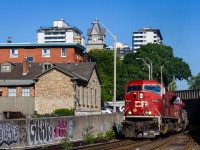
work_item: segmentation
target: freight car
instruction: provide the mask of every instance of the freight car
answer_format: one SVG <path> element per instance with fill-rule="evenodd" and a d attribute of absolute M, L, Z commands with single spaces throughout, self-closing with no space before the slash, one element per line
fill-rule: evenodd
<path fill-rule="evenodd" d="M 163 85 L 156 81 L 152 80 L 133 80 L 126 84 L 124 89 L 125 109 L 124 116 L 124 120 L 122 123 L 122 132 L 126 137 L 143 138 L 154 138 L 155 136 L 172 132 L 177 132 L 186 128 L 187 124 L 187 112 L 183 108 L 183 104 L 182 100 L 173 93 L 165 89 Z"/>

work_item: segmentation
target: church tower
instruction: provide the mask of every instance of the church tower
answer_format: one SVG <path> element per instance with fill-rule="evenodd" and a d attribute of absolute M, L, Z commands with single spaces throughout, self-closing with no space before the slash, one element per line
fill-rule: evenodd
<path fill-rule="evenodd" d="M 88 40 L 87 45 L 87 52 L 88 52 L 92 49 L 104 49 L 106 48 L 105 41 L 105 28 L 101 28 L 99 23 L 97 19 L 96 20 L 92 22 L 92 26 L 93 24 L 92 28 L 89 28 L 87 32 L 88 39 L 87 42 Z"/>

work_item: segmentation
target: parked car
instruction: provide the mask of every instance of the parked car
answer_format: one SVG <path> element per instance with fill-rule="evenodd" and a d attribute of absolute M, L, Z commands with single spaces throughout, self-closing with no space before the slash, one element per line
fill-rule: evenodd
<path fill-rule="evenodd" d="M 118 106 L 116 106 L 116 112 L 120 112 L 120 110 Z M 115 108 L 112 106 L 104 106 L 107 107 L 113 110 Z"/>
<path fill-rule="evenodd" d="M 125 110 L 125 106 L 120 106 L 119 109 L 120 112 L 124 112 Z"/>
<path fill-rule="evenodd" d="M 104 114 L 110 114 L 114 111 L 112 109 L 106 106 L 101 108 L 101 113 Z"/>

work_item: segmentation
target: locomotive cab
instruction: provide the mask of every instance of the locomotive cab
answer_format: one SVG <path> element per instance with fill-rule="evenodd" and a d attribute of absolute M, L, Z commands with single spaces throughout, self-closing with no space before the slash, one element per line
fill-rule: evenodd
<path fill-rule="evenodd" d="M 171 132 L 176 132 L 186 127 L 188 121 L 186 116 L 187 114 L 182 107 L 182 101 L 174 95 L 174 93 L 169 91 L 165 91 L 165 88 L 159 82 L 152 80 L 135 80 L 131 81 L 125 85 L 124 91 L 125 107 L 124 120 L 122 123 L 122 132 L 126 137 L 145 138 L 153 138 L 157 135 L 164 134 Z"/>
<path fill-rule="evenodd" d="M 123 122 L 123 126 L 125 130 L 125 136 L 128 137 L 154 137 L 159 134 L 159 123 L 160 125 L 159 119 L 162 113 L 162 87 L 159 83 L 152 80 L 140 80 L 136 81 L 132 81 L 125 85 L 124 97 L 125 99 L 125 115 L 124 113 L 125 121 Z M 133 128 L 130 131 L 129 128 Z"/>

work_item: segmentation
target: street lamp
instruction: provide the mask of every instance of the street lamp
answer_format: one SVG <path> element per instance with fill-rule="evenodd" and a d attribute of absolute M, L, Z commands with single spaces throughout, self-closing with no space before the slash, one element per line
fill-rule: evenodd
<path fill-rule="evenodd" d="M 150 62 L 150 67 L 151 69 L 150 68 L 151 72 L 150 75 L 151 73 L 150 79 L 153 80 L 153 66 L 151 61 L 150 60 L 150 58 L 149 60 L 146 56 L 145 58 Z"/>
<path fill-rule="evenodd" d="M 150 76 L 151 72 L 150 69 L 150 65 L 146 63 L 146 61 L 144 59 L 140 58 L 136 58 L 137 60 L 141 59 L 149 69 L 149 81 L 151 77 Z"/>
<path fill-rule="evenodd" d="M 161 67 L 161 84 L 163 84 L 163 78 L 162 73 L 162 69 L 166 63 L 169 63 L 169 61 L 166 61 Z"/>
<path fill-rule="evenodd" d="M 103 23 L 99 22 L 104 28 L 105 26 L 105 28 L 113 38 L 114 40 L 114 88 L 113 103 L 114 103 L 113 106 L 114 104 L 113 109 L 114 107 L 113 111 L 116 112 L 116 35 L 113 35 Z"/>

